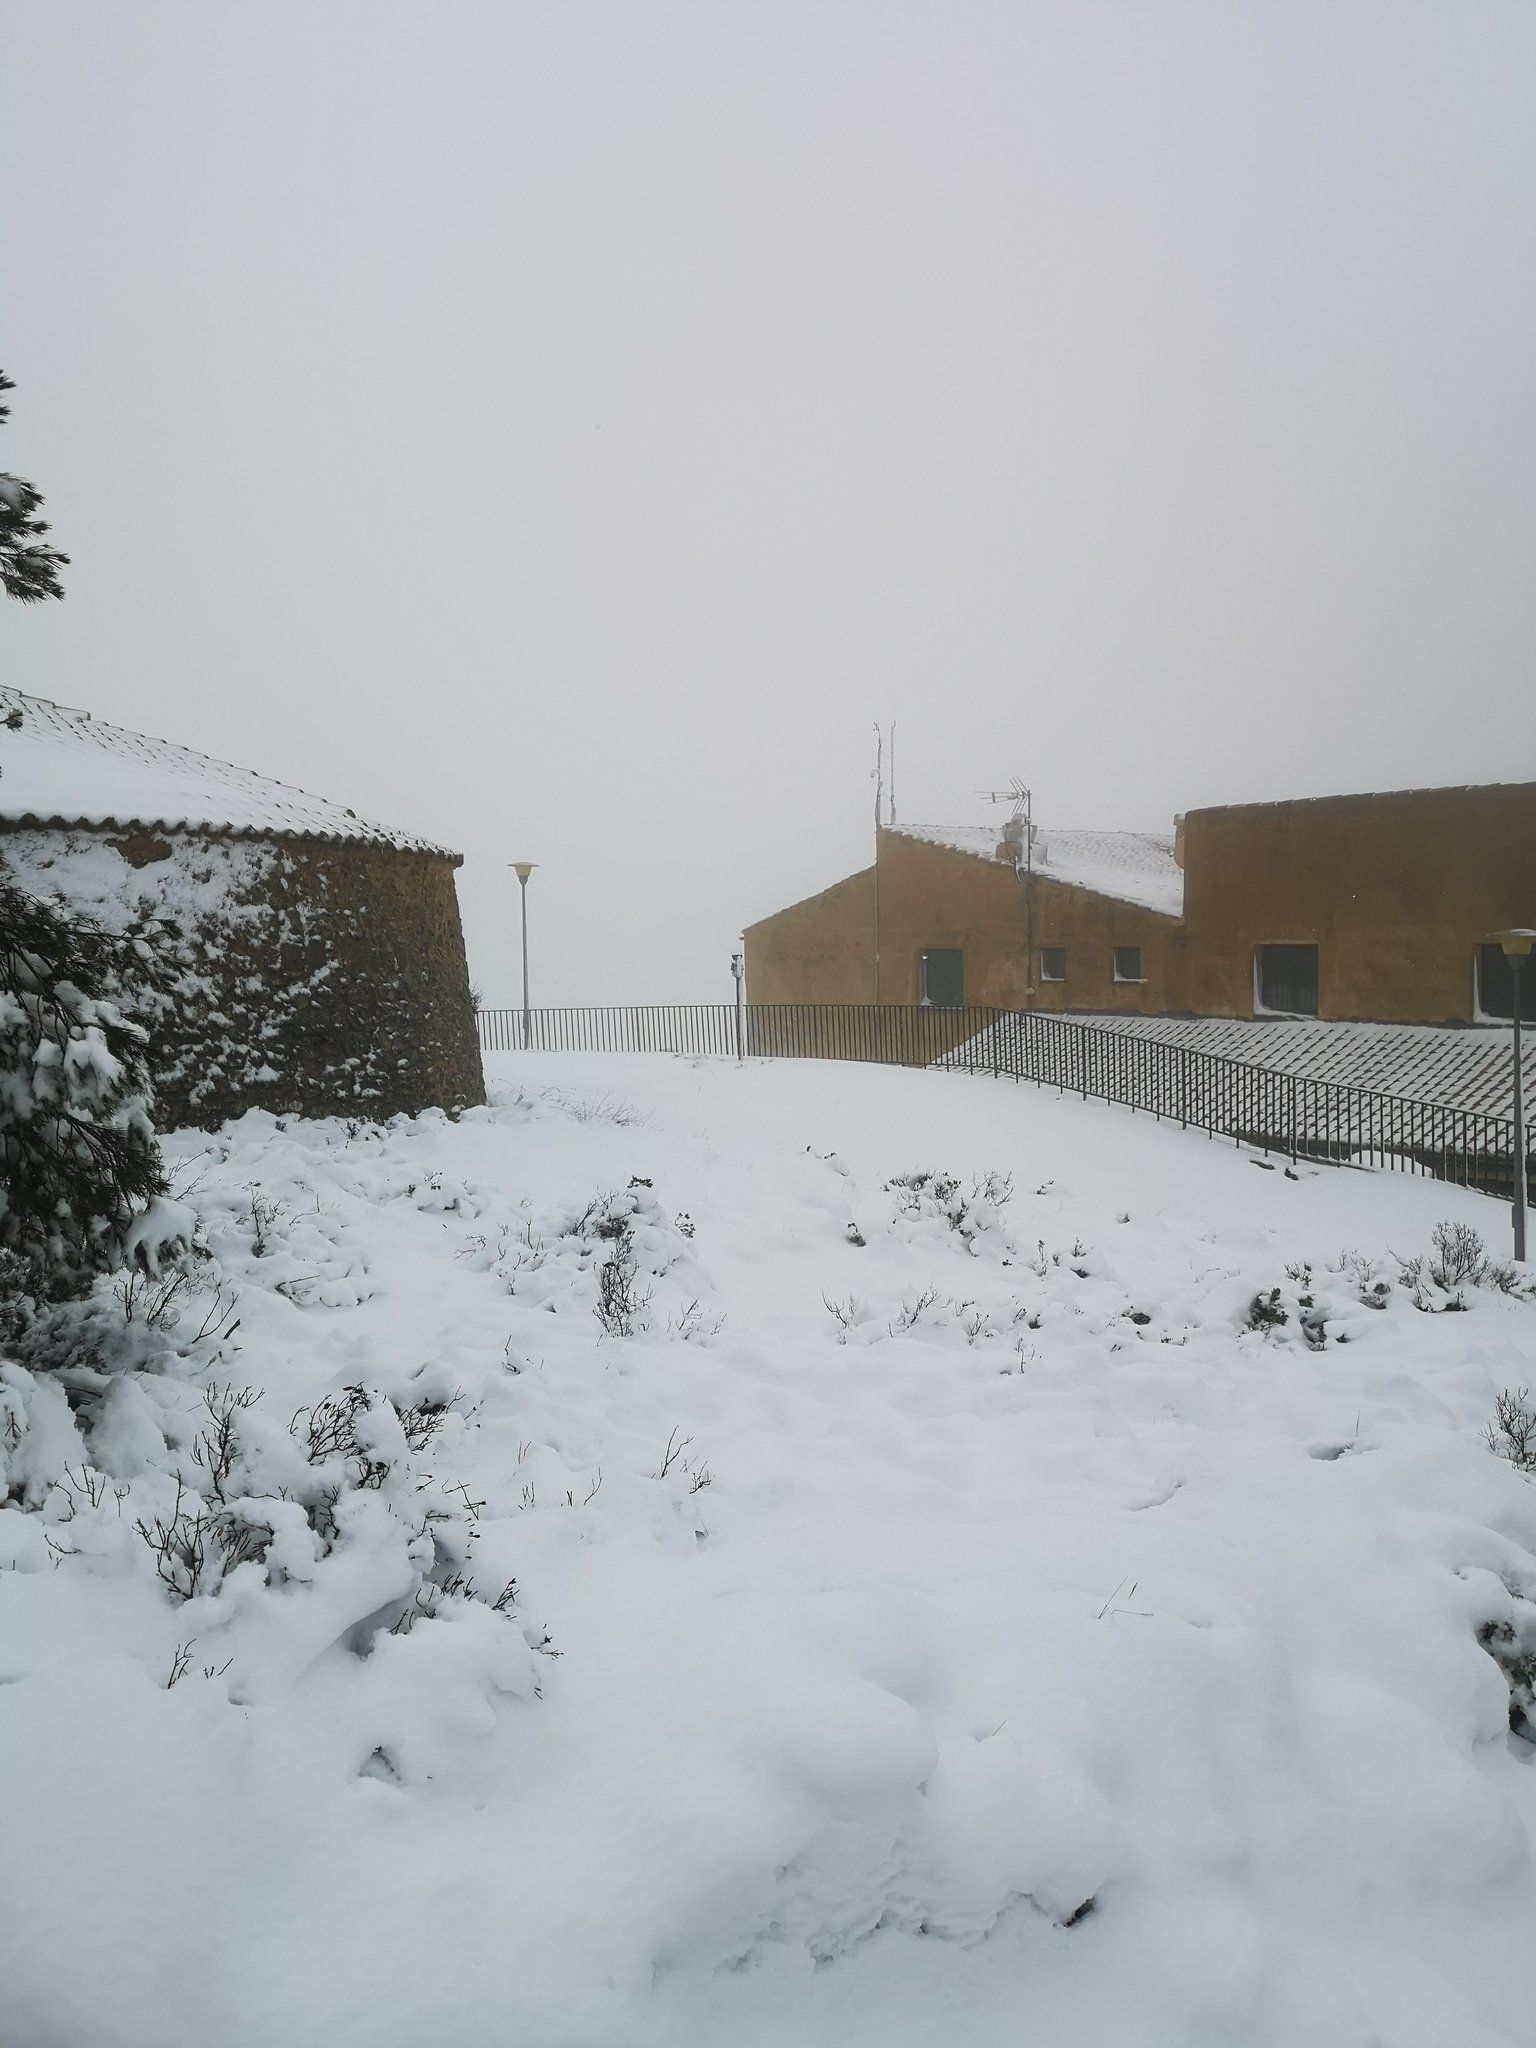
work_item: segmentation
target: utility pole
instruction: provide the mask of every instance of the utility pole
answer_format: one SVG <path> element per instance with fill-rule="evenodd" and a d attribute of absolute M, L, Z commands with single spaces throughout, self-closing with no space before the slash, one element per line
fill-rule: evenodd
<path fill-rule="evenodd" d="M 1032 791 L 1017 777 L 1012 777 L 1007 791 L 987 791 L 978 793 L 986 802 L 1011 804 L 1011 814 L 1003 833 L 1004 842 L 1013 847 L 1014 870 L 1022 885 L 1025 932 L 1025 1007 L 1033 1010 L 1036 991 L 1036 956 L 1034 924 Z"/>

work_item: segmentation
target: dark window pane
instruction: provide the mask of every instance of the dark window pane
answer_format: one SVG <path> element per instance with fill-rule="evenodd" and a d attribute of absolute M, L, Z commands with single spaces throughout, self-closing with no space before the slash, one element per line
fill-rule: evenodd
<path fill-rule="evenodd" d="M 1265 945 L 1258 949 L 1258 993 L 1261 1007 L 1267 1010 L 1314 1016 L 1318 1013 L 1319 985 L 1318 948 L 1313 945 Z"/>
<path fill-rule="evenodd" d="M 1066 949 L 1062 947 L 1042 947 L 1040 951 L 1040 975 L 1042 980 L 1047 982 L 1062 981 L 1066 980 Z"/>
<path fill-rule="evenodd" d="M 1117 981 L 1140 981 L 1142 977 L 1141 947 L 1119 947 L 1114 950 L 1114 976 Z"/>
<path fill-rule="evenodd" d="M 1500 945 L 1484 943 L 1480 949 L 1478 967 L 1478 1007 L 1482 1015 L 1509 1019 L 1513 1017 L 1514 976 L 1511 964 Z M 1530 1016 L 1533 1006 L 1533 984 L 1536 978 L 1528 964 L 1521 974 L 1522 1017 Z"/>
<path fill-rule="evenodd" d="M 919 999 L 922 1004 L 935 1007 L 957 1008 L 963 1005 L 963 952 L 957 949 L 935 949 L 923 953 L 920 960 Z"/>

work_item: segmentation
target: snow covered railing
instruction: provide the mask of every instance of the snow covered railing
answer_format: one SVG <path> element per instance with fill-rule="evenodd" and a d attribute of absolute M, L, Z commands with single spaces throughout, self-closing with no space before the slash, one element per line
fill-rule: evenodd
<path fill-rule="evenodd" d="M 1506 1198 L 1512 1194 L 1516 1148 L 1512 1118 L 1481 1110 L 1384 1092 L 1280 1070 L 1049 1013 L 991 1008 L 840 1004 L 747 1004 L 739 1018 L 730 1003 L 535 1009 L 527 1014 L 508 1009 L 480 1011 L 481 1043 L 487 1051 L 654 1051 L 696 1055 L 842 1059 L 990 1074 L 1113 1102 L 1269 1152 L 1425 1174 Z M 1529 1176 L 1532 1147 L 1528 1126 L 1523 1151 Z"/>

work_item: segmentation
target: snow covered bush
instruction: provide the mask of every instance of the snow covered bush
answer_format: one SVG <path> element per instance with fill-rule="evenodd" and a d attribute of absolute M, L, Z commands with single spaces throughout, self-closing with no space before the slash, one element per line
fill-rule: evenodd
<path fill-rule="evenodd" d="M 284 1428 L 259 1412 L 260 1395 L 249 1388 L 208 1386 L 188 1455 L 167 1458 L 155 1501 L 133 1523 L 165 1590 L 180 1603 L 213 1600 L 243 1584 L 236 1608 L 243 1615 L 286 1587 L 337 1594 L 323 1603 L 328 1622 L 358 1655 L 368 1654 L 378 1633 L 406 1635 L 422 1620 L 444 1618 L 465 1602 L 477 1602 L 499 1617 L 510 1618 L 516 1590 L 508 1584 L 482 1596 L 470 1571 L 480 1505 L 463 1485 L 443 1487 L 424 1459 L 451 1414 L 462 1427 L 466 1419 L 447 1400 L 399 1401 L 358 1381 L 297 1412 Z M 533 1633 L 515 1653 L 512 1663 L 529 1674 L 526 1691 L 536 1689 L 524 1651 L 550 1648 Z M 205 1628 L 231 1627 L 208 1611 Z"/>
<path fill-rule="evenodd" d="M 165 1199 L 165 1180 L 151 1122 L 145 1032 L 101 991 L 129 950 L 141 980 L 153 980 L 153 955 L 143 939 L 118 939 L 94 922 L 30 896 L 0 869 L 0 1248 L 14 1255 L 7 1282 L 10 1300 L 56 1301 L 81 1294 L 96 1275 L 135 1262 L 153 1273 L 187 1241 L 187 1213 Z"/>
<path fill-rule="evenodd" d="M 1497 1396 L 1494 1420 L 1486 1426 L 1485 1439 L 1490 1450 L 1524 1472 L 1536 1472 L 1536 1410 L 1529 1405 L 1529 1388 L 1524 1386 L 1517 1389 L 1505 1389 Z"/>
<path fill-rule="evenodd" d="M 955 1234 L 969 1254 L 979 1256 L 984 1245 L 995 1250 L 1005 1264 L 1009 1262 L 1014 1252 L 1003 1225 L 1002 1211 L 1013 1196 L 1013 1177 L 992 1170 L 974 1177 L 968 1193 L 958 1178 L 942 1171 L 922 1170 L 896 1176 L 886 1183 L 887 1191 L 895 1197 L 899 1216 L 908 1223 L 940 1222 Z"/>
<path fill-rule="evenodd" d="M 656 1326 L 654 1282 L 693 1265 L 694 1222 L 685 1214 L 669 1217 L 647 1177 L 634 1176 L 623 1190 L 600 1190 L 578 1210 L 539 1219 L 528 1213 L 516 1226 L 469 1238 L 460 1256 L 474 1269 L 494 1271 L 513 1295 L 526 1304 L 559 1312 L 580 1304 L 589 1306 L 604 1337 L 644 1336 Z M 697 1341 L 717 1332 L 719 1319 L 707 1315 L 696 1294 L 679 1294 L 670 1328 Z"/>
<path fill-rule="evenodd" d="M 1459 1312 L 1470 1308 L 1467 1289 L 1486 1289 L 1528 1300 L 1532 1293 L 1513 1264 L 1492 1258 L 1479 1232 L 1464 1223 L 1444 1219 L 1432 1232 L 1432 1252 L 1398 1260 L 1401 1281 L 1416 1309 L 1426 1313 Z"/>

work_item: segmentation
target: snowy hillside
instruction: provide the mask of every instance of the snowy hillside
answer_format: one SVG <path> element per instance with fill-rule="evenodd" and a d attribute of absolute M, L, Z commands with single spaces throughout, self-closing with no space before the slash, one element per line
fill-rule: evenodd
<path fill-rule="evenodd" d="M 1504 1211 L 1428 1181 L 1262 1165 L 1237 1148 L 987 1079 L 846 1066 L 550 1056 L 501 1066 L 491 1109 L 382 1129 L 249 1118 L 214 1141 L 184 1133 L 168 1147 L 211 1249 L 206 1288 L 146 1329 L 154 1288 L 110 1309 L 156 1370 L 117 1380 L 86 1443 L 50 1380 L 0 1367 L 11 1508 L 0 1516 L 0 1941 L 6 2041 L 29 2048 L 1012 2048 L 1491 2048 L 1536 2040 L 1528 1972 L 1536 1779 L 1519 1724 L 1536 1670 L 1536 1486 L 1482 1441 L 1498 1392 L 1536 1382 L 1536 1303 L 1432 1268 L 1435 1224 L 1459 1218 L 1504 1248 Z"/>

